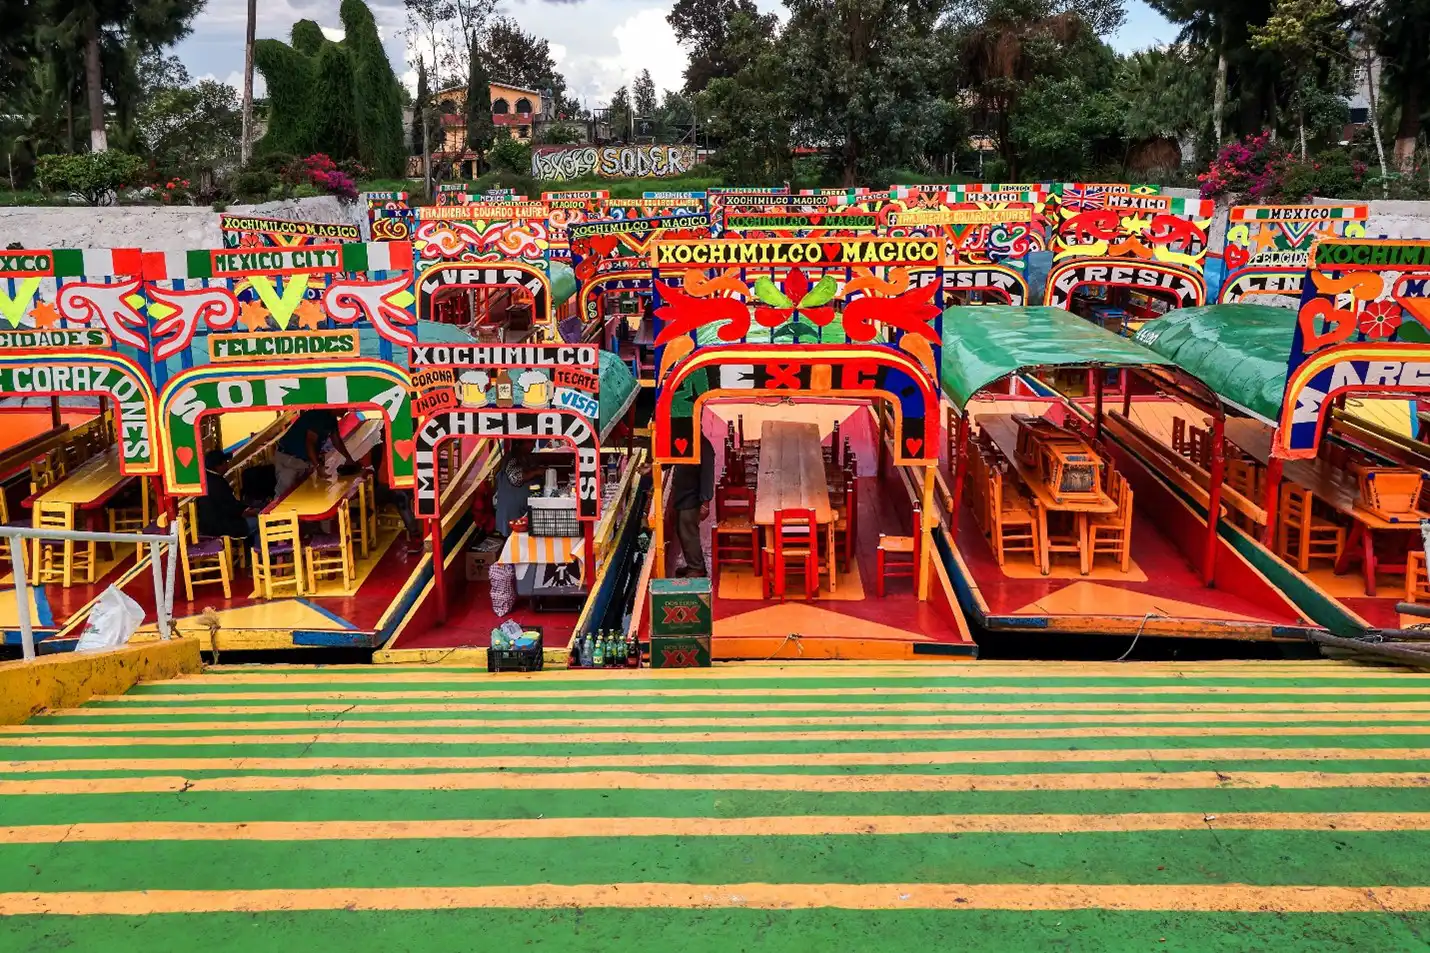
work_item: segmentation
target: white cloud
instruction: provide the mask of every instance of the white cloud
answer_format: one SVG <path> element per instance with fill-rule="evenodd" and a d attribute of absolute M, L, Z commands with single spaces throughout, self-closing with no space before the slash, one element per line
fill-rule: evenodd
<path fill-rule="evenodd" d="M 666 19 L 668 7 L 648 7 L 634 12 L 604 34 L 587 38 L 584 46 L 598 50 L 615 49 L 614 53 L 588 52 L 553 43 L 553 54 L 567 80 L 570 94 L 591 106 L 605 105 L 620 86 L 631 84 L 643 68 L 649 70 L 658 92 L 665 89 L 679 89 L 683 84 L 683 73 L 687 59 Z M 554 48 L 560 45 L 563 57 L 556 59 Z"/>
<path fill-rule="evenodd" d="M 341 42 L 345 37 L 345 29 L 334 27 L 320 26 L 321 31 L 326 38 L 333 42 Z"/>

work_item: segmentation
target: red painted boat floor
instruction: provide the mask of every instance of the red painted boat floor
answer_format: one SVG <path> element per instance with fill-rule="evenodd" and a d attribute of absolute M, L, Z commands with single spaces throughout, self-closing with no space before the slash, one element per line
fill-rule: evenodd
<path fill-rule="evenodd" d="M 57 584 L 47 584 L 41 587 L 39 621 L 46 631 L 59 631 L 70 623 L 76 615 L 85 609 L 106 589 L 134 567 L 133 547 L 123 547 L 118 560 L 108 564 L 102 557 L 100 562 L 105 564 L 104 575 L 95 582 L 67 587 Z M 7 581 L 0 589 L 0 627 L 16 629 L 19 623 L 14 589 L 6 556 L 0 571 Z"/>
<path fill-rule="evenodd" d="M 579 616 L 579 612 L 537 612 L 532 610 L 527 599 L 519 599 L 515 611 L 508 616 L 498 616 L 492 611 L 489 585 L 484 582 L 464 582 L 448 590 L 448 619 L 445 623 L 432 626 L 421 632 L 406 632 L 390 647 L 398 649 L 480 647 L 490 647 L 490 632 L 508 618 L 513 618 L 526 627 L 539 627 L 543 633 L 543 645 L 549 648 L 563 647 L 570 643 Z"/>
<path fill-rule="evenodd" d="M 252 597 L 253 585 L 251 573 L 247 568 L 238 569 L 231 598 L 225 599 L 220 586 L 212 584 L 195 587 L 193 601 L 186 599 L 182 579 L 176 583 L 174 617 L 181 622 L 200 616 L 206 608 L 213 608 L 228 625 L 238 628 L 287 630 L 344 630 L 374 632 L 406 582 L 421 556 L 407 553 L 404 541 L 400 538 L 389 547 L 355 593 L 347 596 L 284 596 L 269 600 Z M 146 610 L 146 619 L 153 619 L 153 593 L 150 578 L 146 575 L 129 583 L 125 591 Z"/>
<path fill-rule="evenodd" d="M 777 600 L 721 598 L 718 580 L 713 605 L 715 638 L 763 637 L 792 635 L 855 639 L 955 643 L 966 643 L 954 621 L 933 602 L 919 602 L 912 578 L 892 578 L 887 581 L 885 597 L 876 595 L 876 556 L 879 534 L 907 535 L 912 531 L 910 516 L 893 505 L 894 492 L 905 492 L 890 481 L 867 477 L 858 479 L 856 503 L 858 509 L 857 580 L 842 574 L 840 584 L 845 589 L 809 602 L 797 597 Z M 864 598 L 850 598 L 849 584 L 861 585 Z M 801 591 L 799 577 L 791 577 L 789 588 L 791 595 Z"/>

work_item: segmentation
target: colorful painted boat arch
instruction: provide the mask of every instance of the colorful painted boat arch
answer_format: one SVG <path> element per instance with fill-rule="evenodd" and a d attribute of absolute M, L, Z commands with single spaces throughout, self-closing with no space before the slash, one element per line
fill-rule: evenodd
<path fill-rule="evenodd" d="M 543 329 L 543 337 L 548 340 L 557 339 L 550 279 L 543 267 L 524 261 L 503 260 L 497 263 L 463 262 L 445 262 L 427 267 L 417 281 L 416 320 L 430 320 L 435 313 L 438 298 L 448 291 L 471 289 L 502 289 L 520 291 L 532 300 L 534 324 Z"/>
<path fill-rule="evenodd" d="M 1175 265 L 1119 259 L 1070 260 L 1057 265 L 1050 271 L 1048 279 L 1047 305 L 1070 310 L 1073 295 L 1080 287 L 1094 285 L 1132 288 L 1141 291 L 1157 291 L 1172 295 L 1178 308 L 1205 305 L 1206 293 L 1205 281 L 1199 273 Z"/>
<path fill-rule="evenodd" d="M 379 361 L 312 360 L 209 364 L 184 371 L 169 380 L 158 402 L 162 421 L 163 468 L 168 491 L 175 496 L 200 495 L 206 490 L 200 422 L 205 415 L 227 411 L 272 410 L 297 410 L 313 408 L 364 408 L 379 411 L 384 421 L 390 481 L 394 488 L 413 487 L 413 424 L 410 377 L 404 369 Z"/>
<path fill-rule="evenodd" d="M 996 299 L 990 303 L 1023 306 L 1027 305 L 1030 294 L 1027 282 L 1022 273 L 1011 266 L 990 263 L 977 265 L 944 265 L 941 269 L 929 270 L 914 270 L 914 283 L 921 288 L 940 281 L 943 293 L 975 293 Z"/>
<path fill-rule="evenodd" d="M 1330 409 L 1338 396 L 1354 394 L 1414 397 L 1430 394 L 1430 241 L 1374 241 L 1338 238 L 1319 241 L 1312 250 L 1288 360 L 1287 379 L 1275 450 L 1278 456 L 1291 459 L 1315 457 Z"/>
<path fill-rule="evenodd" d="M 1364 238 L 1369 206 L 1362 204 L 1346 205 L 1263 205 L 1231 207 L 1223 255 L 1227 276 L 1219 297 L 1219 303 L 1241 303 L 1251 296 L 1281 296 L 1300 299 L 1300 277 L 1307 269 L 1311 249 L 1316 241 L 1340 237 Z"/>
<path fill-rule="evenodd" d="M 109 346 L 109 337 L 98 331 L 53 332 L 0 332 L 0 396 L 100 397 L 109 401 L 115 416 L 122 472 L 131 475 L 154 475 L 160 472 L 160 458 L 154 451 L 158 433 L 155 391 L 141 367 L 121 354 L 103 350 L 87 351 L 64 346 L 51 347 L 39 342 L 40 337 L 59 338 L 66 342 L 91 336 L 98 348 Z"/>

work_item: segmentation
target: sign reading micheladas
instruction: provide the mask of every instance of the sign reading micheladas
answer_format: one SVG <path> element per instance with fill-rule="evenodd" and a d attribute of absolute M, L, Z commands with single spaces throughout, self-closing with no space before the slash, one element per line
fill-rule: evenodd
<path fill-rule="evenodd" d="M 652 265 L 657 268 L 671 266 L 756 265 L 806 265 L 831 267 L 861 265 L 942 265 L 944 257 L 944 243 L 941 239 L 902 238 L 898 239 L 853 239 L 831 240 L 777 239 L 755 241 L 735 239 L 675 240 L 656 242 L 652 252 Z"/>
<path fill-rule="evenodd" d="M 107 333 L 98 329 L 66 329 L 34 330 L 23 329 L 0 331 L 0 350 L 31 350 L 97 348 L 109 348 L 113 342 Z"/>
<path fill-rule="evenodd" d="M 680 215 L 574 223 L 568 226 L 568 236 L 573 241 L 597 236 L 647 233 L 657 229 L 707 228 L 710 224 L 710 216 L 703 214 L 697 215 Z"/>
<path fill-rule="evenodd" d="M 209 335 L 208 340 L 211 360 L 216 362 L 279 359 L 305 359 L 313 357 L 352 357 L 360 354 L 359 332 L 347 330 L 315 330 L 313 331 Z"/>

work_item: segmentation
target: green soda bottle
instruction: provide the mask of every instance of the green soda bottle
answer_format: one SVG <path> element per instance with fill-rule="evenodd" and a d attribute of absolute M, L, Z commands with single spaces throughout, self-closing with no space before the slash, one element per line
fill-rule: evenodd
<path fill-rule="evenodd" d="M 600 632 L 597 636 L 595 642 L 593 658 L 593 663 L 594 667 L 603 667 L 605 663 L 605 637 L 604 632 Z"/>

